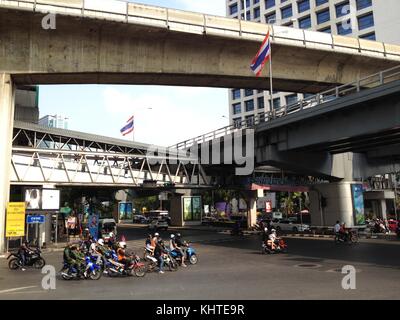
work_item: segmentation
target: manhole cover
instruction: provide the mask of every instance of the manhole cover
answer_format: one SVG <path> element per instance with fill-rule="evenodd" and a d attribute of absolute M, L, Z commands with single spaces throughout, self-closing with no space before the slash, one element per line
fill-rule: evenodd
<path fill-rule="evenodd" d="M 317 264 L 299 264 L 294 267 L 303 268 L 318 268 L 322 267 L 321 265 Z"/>

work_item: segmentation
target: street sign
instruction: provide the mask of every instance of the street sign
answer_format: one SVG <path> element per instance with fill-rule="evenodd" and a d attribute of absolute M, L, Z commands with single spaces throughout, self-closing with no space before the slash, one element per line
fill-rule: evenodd
<path fill-rule="evenodd" d="M 27 218 L 27 223 L 30 224 L 44 224 L 45 222 L 45 216 L 43 215 L 28 215 Z"/>
<path fill-rule="evenodd" d="M 23 237 L 25 234 L 25 202 L 10 202 L 7 206 L 6 229 L 6 237 Z"/>

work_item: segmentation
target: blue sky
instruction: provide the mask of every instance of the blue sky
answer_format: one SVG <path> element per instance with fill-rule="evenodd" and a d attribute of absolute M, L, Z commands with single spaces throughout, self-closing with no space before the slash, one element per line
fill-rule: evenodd
<path fill-rule="evenodd" d="M 70 118 L 69 129 L 124 139 L 132 141 L 132 135 L 123 137 L 119 131 L 131 115 L 135 115 L 135 140 L 140 142 L 168 146 L 184 140 L 224 126 L 228 124 L 228 89 L 181 87 L 153 86 L 90 85 L 66 85 L 64 86 L 40 86 L 39 104 L 41 117 L 48 114 L 60 114 Z M 205 13 L 225 16 L 225 0 L 175 0 L 169 1 L 147 0 L 132 1 L 134 2 Z"/>

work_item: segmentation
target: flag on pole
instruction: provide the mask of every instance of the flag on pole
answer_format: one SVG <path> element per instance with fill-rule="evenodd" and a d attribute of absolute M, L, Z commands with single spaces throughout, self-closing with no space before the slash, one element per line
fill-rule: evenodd
<path fill-rule="evenodd" d="M 124 136 L 132 132 L 133 132 L 134 128 L 134 116 L 132 116 L 127 122 L 126 124 L 120 131 L 122 134 Z"/>
<path fill-rule="evenodd" d="M 267 61 L 267 60 L 271 58 L 271 50 L 270 35 L 269 30 L 257 54 L 252 61 L 250 67 L 257 77 L 260 76 L 261 73 L 264 66 Z"/>

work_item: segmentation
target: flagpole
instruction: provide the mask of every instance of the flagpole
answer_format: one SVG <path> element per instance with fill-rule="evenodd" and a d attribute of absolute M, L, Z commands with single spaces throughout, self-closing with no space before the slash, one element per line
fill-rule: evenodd
<path fill-rule="evenodd" d="M 135 135 L 135 119 L 133 114 L 133 126 L 132 137 L 134 143 L 135 141 L 135 137 L 134 139 Z"/>
<path fill-rule="evenodd" d="M 270 39 L 270 55 L 269 64 L 270 82 L 270 93 L 271 107 L 271 111 L 273 111 L 273 83 L 272 66 L 272 36 Z"/>

